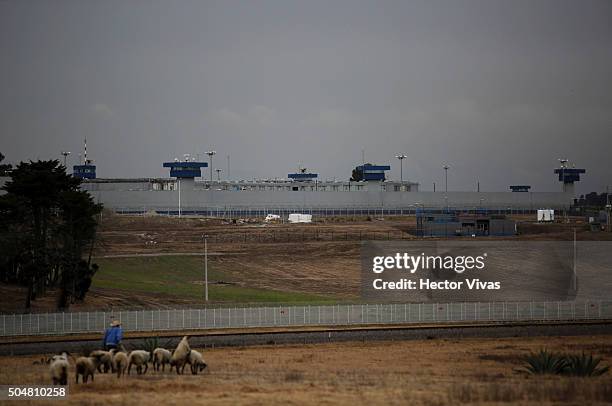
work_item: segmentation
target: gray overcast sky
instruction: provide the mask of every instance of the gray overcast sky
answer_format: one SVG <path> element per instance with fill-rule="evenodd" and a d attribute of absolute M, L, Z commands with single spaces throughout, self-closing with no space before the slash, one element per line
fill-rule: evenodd
<path fill-rule="evenodd" d="M 552 171 L 563 156 L 588 170 L 577 191 L 601 190 L 612 183 L 612 1 L 511 0 L 455 1 L 180 1 L 98 0 L 52 1 L 0 0 L 0 149 L 11 163 L 29 159 L 59 158 L 60 150 L 72 150 L 71 163 L 75 163 L 85 135 L 100 177 L 168 176 L 160 164 L 184 153 L 200 154 L 212 148 L 218 151 L 216 162 L 226 171 L 226 154 L 231 155 L 232 178 L 284 177 L 301 163 L 326 178 L 348 179 L 364 148 L 367 161 L 392 164 L 391 178 L 400 178 L 396 153 L 405 153 L 404 177 L 421 183 L 423 191 L 443 182 L 442 163 L 449 162 L 449 190 L 474 190 L 479 179 L 483 190 L 507 190 L 508 184 L 532 184 L 535 190 L 560 190 Z"/>

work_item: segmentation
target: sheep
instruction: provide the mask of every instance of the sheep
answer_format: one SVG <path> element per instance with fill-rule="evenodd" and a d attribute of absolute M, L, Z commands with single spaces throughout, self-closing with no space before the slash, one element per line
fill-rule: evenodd
<path fill-rule="evenodd" d="M 201 353 L 195 350 L 191 350 L 188 357 L 188 361 L 186 361 L 190 364 L 192 375 L 196 375 L 207 367 L 207 365 L 204 361 L 203 357 Z"/>
<path fill-rule="evenodd" d="M 50 372 L 52 380 L 53 385 L 67 385 L 69 364 L 68 361 L 68 356 L 66 352 L 64 352 L 60 355 L 56 355 L 51 358 L 50 368 Z"/>
<path fill-rule="evenodd" d="M 172 354 L 170 362 L 170 368 L 175 367 L 177 374 L 182 374 L 189 355 L 191 351 L 188 340 L 188 336 L 184 336 L 177 346 Z"/>
<path fill-rule="evenodd" d="M 95 357 L 99 359 L 99 364 L 97 369 L 101 374 L 102 370 L 102 366 L 104 366 L 104 373 L 108 373 L 109 371 L 114 372 L 112 364 L 112 355 L 109 351 L 95 350 L 90 353 L 89 357 Z"/>
<path fill-rule="evenodd" d="M 99 364 L 99 357 L 79 357 L 76 361 L 76 366 L 75 370 L 76 378 L 77 385 L 79 380 L 79 375 L 82 375 L 82 379 L 83 383 L 87 383 L 89 375 L 93 383 L 94 379 L 94 374 Z"/>
<path fill-rule="evenodd" d="M 161 365 L 162 371 L 165 371 L 165 365 L 170 363 L 171 358 L 172 354 L 169 350 L 162 348 L 156 348 L 153 352 L 153 367 L 158 372 Z"/>
<path fill-rule="evenodd" d="M 148 367 L 148 363 L 151 358 L 150 352 L 143 350 L 135 350 L 130 353 L 128 359 L 128 376 L 130 373 L 132 365 L 136 365 L 137 375 L 146 374 Z M 143 364 L 145 368 L 143 373 L 142 369 Z"/>
<path fill-rule="evenodd" d="M 112 354 L 112 366 L 113 370 L 117 372 L 117 377 L 120 378 L 123 373 L 124 375 L 128 365 L 128 355 L 124 352 L 119 352 L 115 349 L 113 349 L 109 352 Z"/>

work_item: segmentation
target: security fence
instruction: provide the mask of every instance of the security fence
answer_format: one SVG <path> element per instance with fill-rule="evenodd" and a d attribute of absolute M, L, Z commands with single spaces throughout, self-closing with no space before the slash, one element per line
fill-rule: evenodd
<path fill-rule="evenodd" d="M 601 319 L 612 319 L 612 302 L 605 301 L 575 302 L 556 301 L 552 302 L 495 302 L 371 304 L 354 304 L 248 307 L 120 311 L 112 312 L 76 312 L 0 315 L 0 336 L 45 335 L 59 335 L 79 333 L 102 332 L 112 320 L 120 320 L 125 331 L 150 331 L 243 328 L 299 326 L 342 326 L 366 324 L 400 324 L 466 322 L 549 321 L 563 321 Z"/>
<path fill-rule="evenodd" d="M 274 214 L 286 219 L 290 213 L 310 214 L 314 217 L 375 217 L 398 216 L 414 216 L 419 210 L 424 210 L 430 213 L 444 213 L 450 211 L 454 211 L 467 214 L 482 213 L 493 215 L 524 215 L 535 214 L 538 210 L 521 206 L 513 207 L 488 207 L 484 208 L 468 206 L 452 207 L 436 207 L 408 205 L 404 207 L 364 206 L 324 207 L 300 206 L 289 207 L 285 206 L 248 207 L 186 207 L 181 209 L 181 216 L 198 216 L 231 219 L 258 218 L 264 218 L 269 214 Z M 132 215 L 149 215 L 153 213 L 160 215 L 178 216 L 179 212 L 177 207 L 139 206 L 122 207 L 115 206 L 111 209 L 119 214 Z"/>

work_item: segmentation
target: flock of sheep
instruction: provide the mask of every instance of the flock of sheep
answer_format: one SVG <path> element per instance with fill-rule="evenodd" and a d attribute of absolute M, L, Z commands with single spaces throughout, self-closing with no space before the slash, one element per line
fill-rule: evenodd
<path fill-rule="evenodd" d="M 132 366 L 135 366 L 137 374 L 146 374 L 150 361 L 156 371 L 165 371 L 165 366 L 169 364 L 170 372 L 174 366 L 178 374 L 183 374 L 186 364 L 190 364 L 191 372 L 195 375 L 204 370 L 207 366 L 201 353 L 190 348 L 188 337 L 184 336 L 173 352 L 163 348 L 157 348 L 151 352 L 143 350 L 132 350 L 129 354 L 114 349 L 109 351 L 98 350 L 91 352 L 88 357 L 78 357 L 75 362 L 75 373 L 76 383 L 79 383 L 79 375 L 85 384 L 90 377 L 93 382 L 95 372 L 116 373 L 119 379 L 124 373 L 130 374 Z M 50 374 L 53 385 L 67 385 L 69 368 L 68 355 L 66 352 L 53 356 L 50 360 Z"/>

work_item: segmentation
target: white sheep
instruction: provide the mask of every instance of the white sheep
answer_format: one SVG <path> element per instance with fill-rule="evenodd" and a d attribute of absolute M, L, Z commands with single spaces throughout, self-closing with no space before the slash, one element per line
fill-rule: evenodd
<path fill-rule="evenodd" d="M 156 348 L 153 352 L 153 367 L 158 372 L 161 365 L 162 371 L 165 371 L 165 365 L 170 363 L 171 358 L 172 354 L 169 350 L 162 348 Z"/>
<path fill-rule="evenodd" d="M 182 374 L 185 366 L 187 362 L 189 354 L 191 351 L 188 340 L 188 336 L 184 336 L 177 346 L 173 353 L 171 357 L 170 364 L 171 368 L 175 366 L 177 374 Z"/>
<path fill-rule="evenodd" d="M 190 365 L 192 374 L 195 375 L 204 370 L 207 366 L 205 362 L 201 353 L 195 350 L 191 350 L 188 357 L 188 362 Z"/>
<path fill-rule="evenodd" d="M 93 383 L 94 379 L 94 374 L 99 364 L 99 359 L 96 357 L 79 357 L 76 361 L 76 366 L 75 370 L 76 376 L 76 383 L 78 384 L 79 379 L 79 375 L 82 375 L 82 379 L 83 383 L 87 383 L 89 375 Z"/>
<path fill-rule="evenodd" d="M 51 358 L 50 368 L 50 372 L 53 384 L 54 385 L 67 385 L 69 364 L 68 361 L 68 356 L 66 352 L 65 352 L 60 355 L 56 355 Z"/>
<path fill-rule="evenodd" d="M 151 358 L 150 352 L 143 350 L 135 350 L 130 352 L 128 359 L 128 376 L 130 373 L 132 365 L 135 365 L 138 375 L 146 374 L 148 367 L 148 363 Z M 143 364 L 145 368 L 143 373 L 142 369 Z"/>
<path fill-rule="evenodd" d="M 114 348 L 110 352 L 112 355 L 112 366 L 113 370 L 117 372 L 117 376 L 119 379 L 123 373 L 124 375 L 128 366 L 129 360 L 127 354 L 124 352 L 117 352 Z"/>
<path fill-rule="evenodd" d="M 112 355 L 109 351 L 95 350 L 90 353 L 90 357 L 94 357 L 98 358 L 99 362 L 98 369 L 97 367 L 98 372 L 108 373 L 109 371 L 114 372 L 112 364 Z M 102 371 L 102 367 L 104 367 L 104 371 Z"/>

